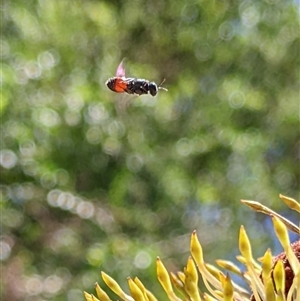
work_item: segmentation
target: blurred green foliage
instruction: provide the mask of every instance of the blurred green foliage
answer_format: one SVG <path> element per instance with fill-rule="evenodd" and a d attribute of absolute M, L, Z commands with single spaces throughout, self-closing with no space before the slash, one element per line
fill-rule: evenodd
<path fill-rule="evenodd" d="M 246 226 L 256 248 L 253 256 L 259 256 L 272 242 L 272 233 L 264 219 L 240 205 L 239 199 L 255 199 L 284 214 L 284 208 L 278 200 L 279 192 L 298 198 L 299 180 L 299 11 L 296 2 L 283 0 L 247 1 L 180 1 L 162 0 L 86 1 L 4 0 L 2 4 L 1 41 L 2 68 L 0 113 L 1 117 L 1 211 L 2 233 L 1 240 L 2 300 L 83 300 L 82 289 L 91 291 L 95 281 L 100 281 L 99 270 L 104 270 L 126 288 L 126 276 L 138 276 L 148 288 L 165 298 L 155 278 L 155 257 L 161 256 L 169 270 L 177 271 L 186 262 L 190 233 L 196 228 L 206 254 L 206 259 L 232 257 L 236 254 L 238 224 Z M 127 76 L 145 78 L 159 83 L 165 77 L 168 92 L 160 91 L 156 97 L 113 94 L 104 84 L 107 79 L 114 76 L 116 68 L 124 56 Z"/>

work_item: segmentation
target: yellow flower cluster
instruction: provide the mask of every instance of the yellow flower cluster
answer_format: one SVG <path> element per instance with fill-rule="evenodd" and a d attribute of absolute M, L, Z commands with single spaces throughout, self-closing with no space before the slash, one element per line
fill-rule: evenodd
<path fill-rule="evenodd" d="M 236 258 L 245 266 L 245 271 L 243 271 L 231 262 L 223 260 L 216 260 L 217 264 L 227 271 L 238 275 L 246 281 L 249 285 L 251 292 L 247 291 L 232 281 L 228 273 L 225 274 L 216 267 L 208 264 L 204 261 L 202 248 L 195 231 L 191 235 L 190 249 L 191 255 L 188 259 L 187 264 L 182 272 L 175 273 L 169 273 L 158 257 L 156 262 L 157 272 L 157 277 L 167 296 L 168 300 L 173 301 L 261 301 L 300 301 L 300 240 L 298 240 L 291 245 L 289 240 L 288 229 L 299 234 L 300 234 L 300 228 L 291 222 L 270 209 L 257 202 L 241 200 L 242 202 L 257 211 L 262 212 L 271 216 L 276 234 L 284 250 L 283 253 L 273 258 L 269 248 L 260 260 L 261 265 L 253 259 L 250 241 L 243 226 L 241 226 L 239 236 L 239 247 L 241 255 Z M 120 287 L 116 281 L 102 271 L 102 277 L 107 286 L 124 301 L 158 301 L 151 292 L 147 290 L 138 278 L 132 279 L 128 276 L 128 284 L 131 295 L 126 294 Z M 96 282 L 96 287 L 97 297 L 86 292 L 84 294 L 86 301 L 112 301 Z M 293 199 L 280 195 L 280 198 L 292 209 L 300 213 L 300 204 Z M 199 274 L 208 292 L 200 291 L 198 284 Z"/>

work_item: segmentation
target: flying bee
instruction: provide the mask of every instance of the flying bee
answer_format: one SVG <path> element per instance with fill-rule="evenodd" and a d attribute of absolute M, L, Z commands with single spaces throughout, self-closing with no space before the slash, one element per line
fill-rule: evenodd
<path fill-rule="evenodd" d="M 161 84 L 157 85 L 155 82 L 151 82 L 147 80 L 143 79 L 131 78 L 125 78 L 125 69 L 123 65 L 123 61 L 122 60 L 116 71 L 116 76 L 107 80 L 106 84 L 109 89 L 117 93 L 125 93 L 139 95 L 148 94 L 150 93 L 154 97 L 158 92 L 158 90 L 163 90 L 168 91 L 167 89 L 161 86 L 165 80 L 163 80 Z"/>

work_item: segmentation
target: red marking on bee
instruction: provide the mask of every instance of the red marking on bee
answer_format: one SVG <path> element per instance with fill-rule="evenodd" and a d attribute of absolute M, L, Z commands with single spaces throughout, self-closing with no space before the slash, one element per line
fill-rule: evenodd
<path fill-rule="evenodd" d="M 146 94 L 150 94 L 154 97 L 158 92 L 159 89 L 163 90 L 168 91 L 167 89 L 161 86 L 165 80 L 158 86 L 155 82 L 151 82 L 147 80 L 143 79 L 131 78 L 125 78 L 125 69 L 123 65 L 123 61 L 122 60 L 116 71 L 116 76 L 107 80 L 106 84 L 109 89 L 117 93 L 124 93 L 140 95 Z"/>

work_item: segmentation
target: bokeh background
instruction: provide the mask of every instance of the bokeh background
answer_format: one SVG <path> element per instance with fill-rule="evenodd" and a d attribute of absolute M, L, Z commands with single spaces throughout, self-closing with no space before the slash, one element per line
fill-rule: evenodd
<path fill-rule="evenodd" d="M 252 241 L 254 256 L 261 256 L 269 246 L 274 253 L 280 252 L 269 219 L 240 204 L 240 198 L 259 201 L 298 223 L 299 217 L 287 210 L 278 197 L 280 193 L 299 199 L 299 2 L 286 0 L 242 1 L 106 0 L 55 0 L 4 0 L 2 4 L 1 41 L 2 74 L 1 103 L 1 242 L 2 300 L 35 300 L 76 301 L 83 300 L 83 290 L 93 292 L 96 280 L 105 288 L 100 277 L 101 269 L 112 276 L 127 290 L 126 276 L 137 277 L 162 300 L 166 298 L 155 277 L 155 258 L 159 255 L 168 269 L 175 272 L 183 267 L 188 257 L 190 233 L 196 229 L 208 262 L 221 258 L 233 260 L 238 253 L 238 232 L 240 224 L 244 224 Z M 169 91 L 160 91 L 156 97 L 114 94 L 105 85 L 105 81 L 114 75 L 118 64 L 123 58 L 128 76 L 144 78 L 160 83 L 166 77 L 164 85 Z"/>

